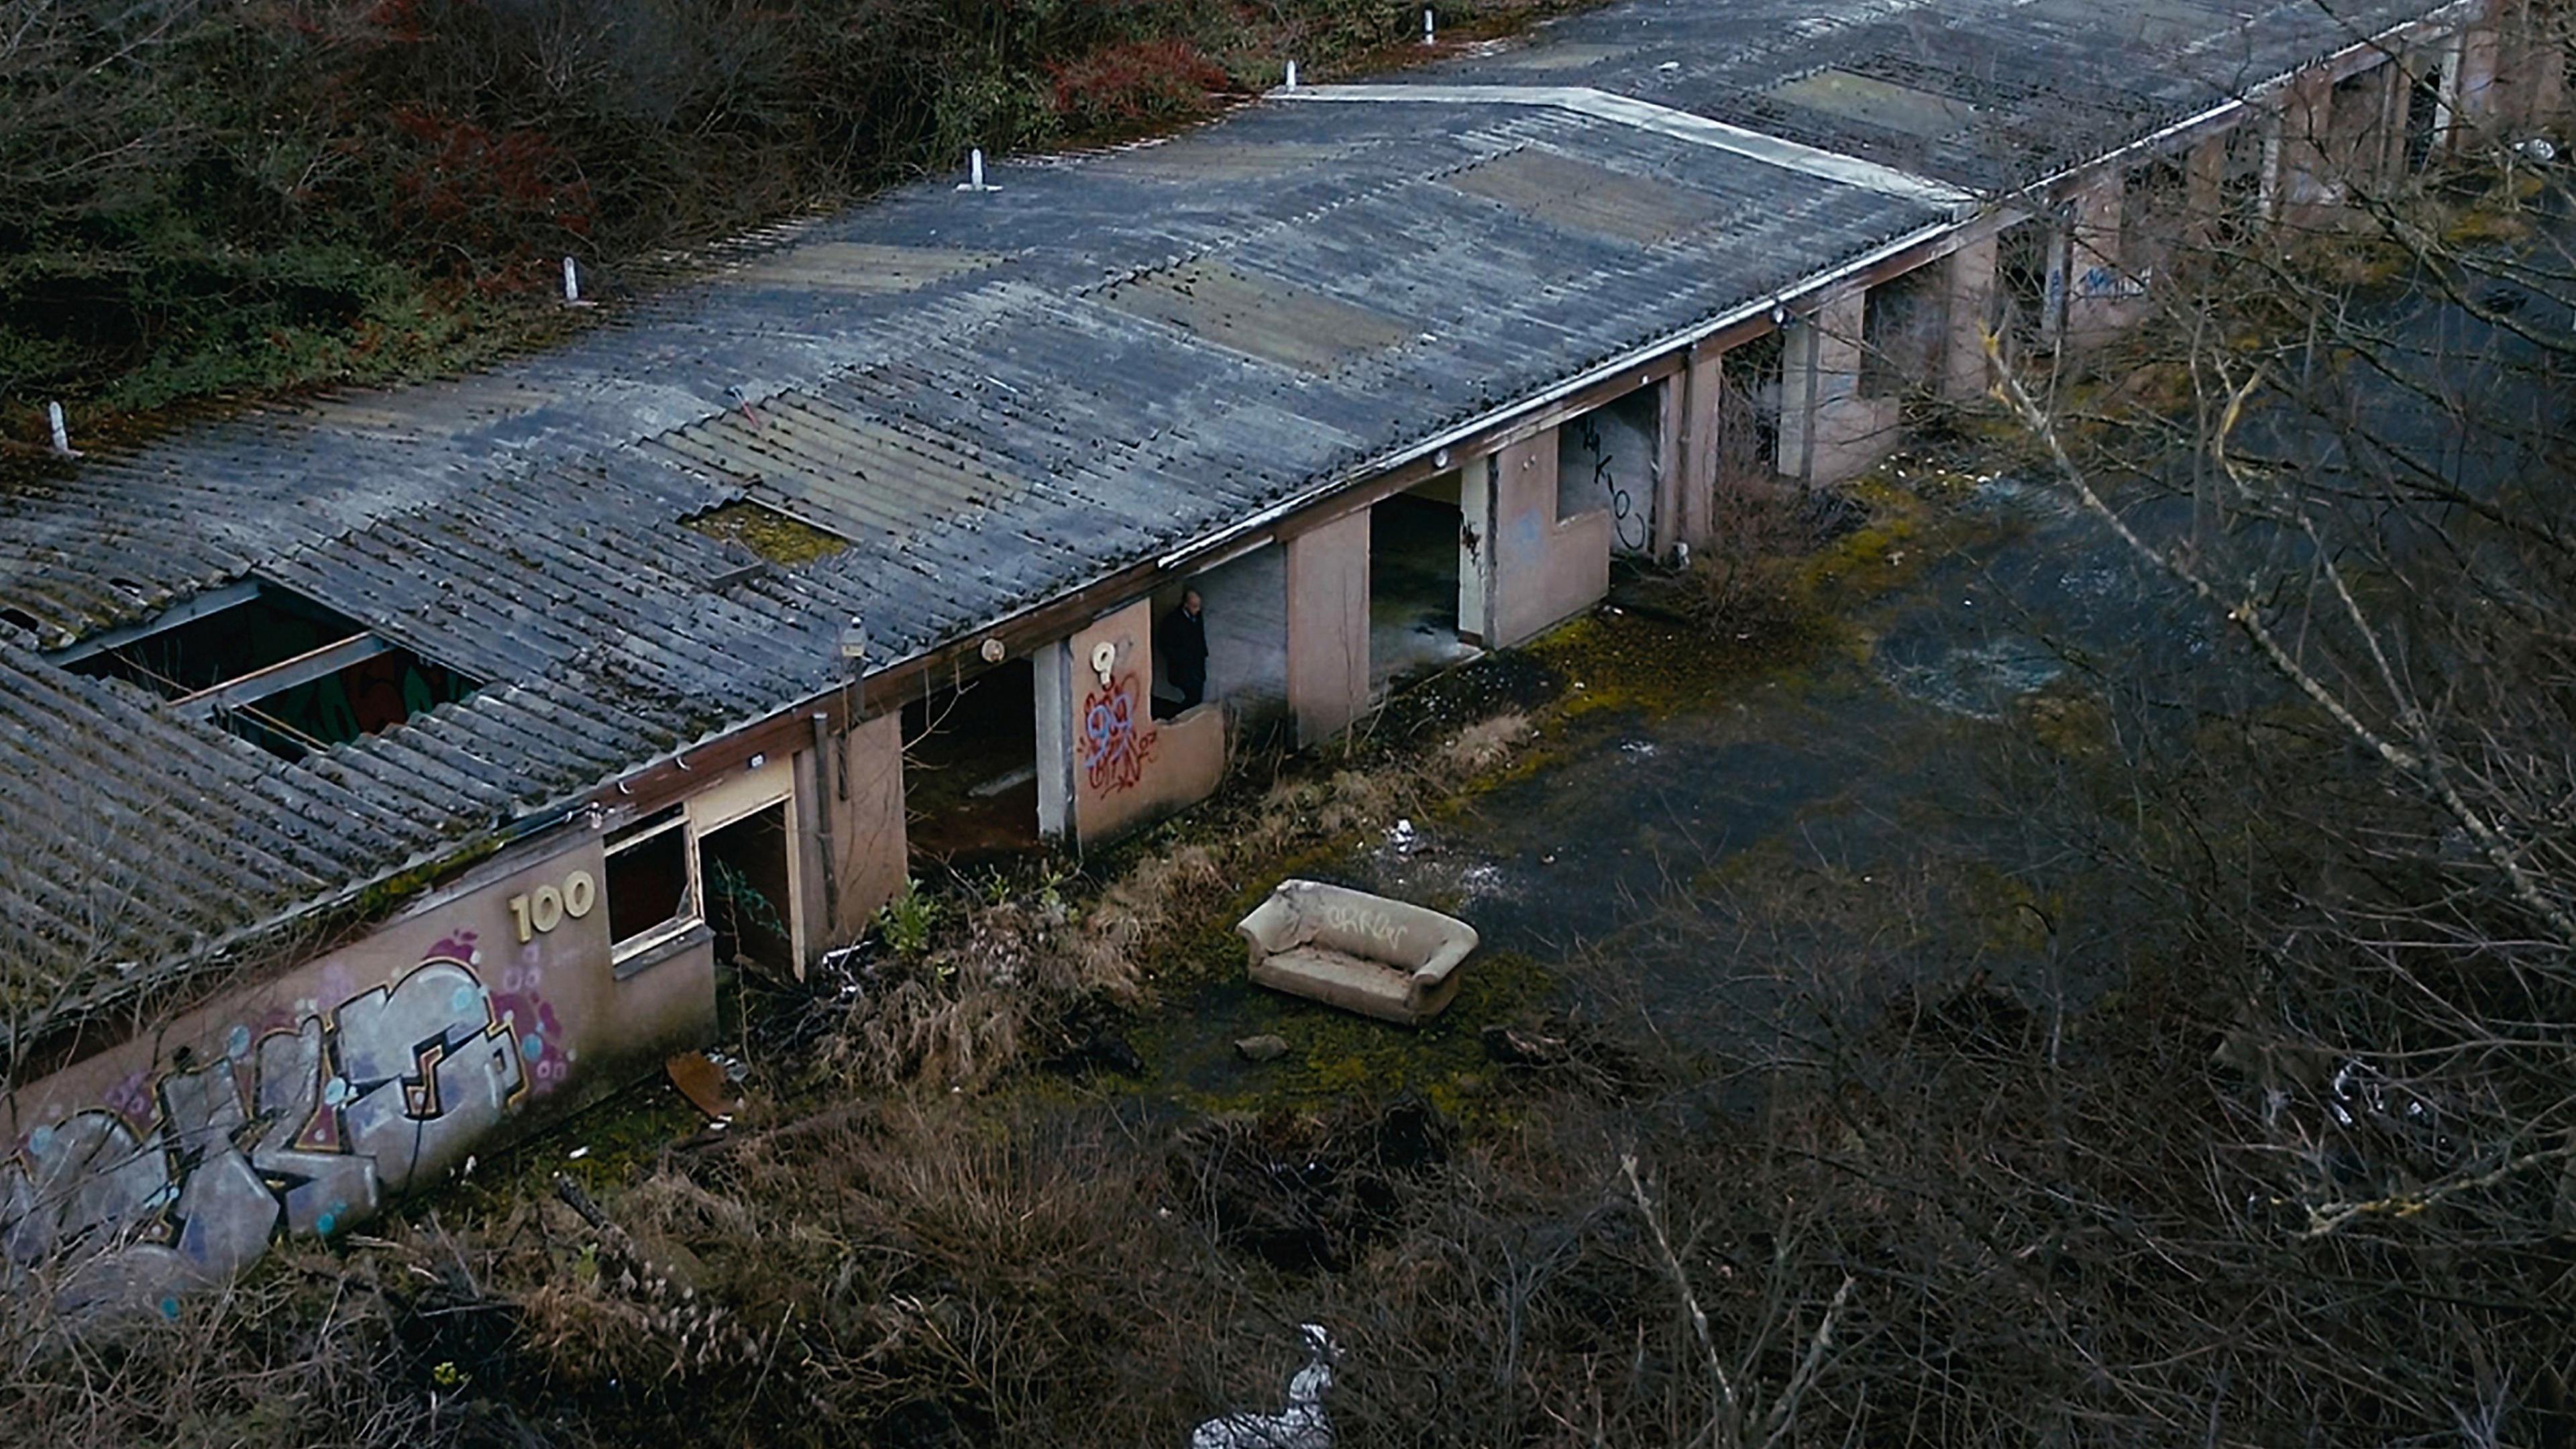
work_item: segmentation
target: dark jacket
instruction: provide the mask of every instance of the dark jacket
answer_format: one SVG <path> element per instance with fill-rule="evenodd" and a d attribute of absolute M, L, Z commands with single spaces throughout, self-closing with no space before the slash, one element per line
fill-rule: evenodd
<path fill-rule="evenodd" d="M 1175 687 L 1183 689 L 1204 685 L 1208 655 L 1204 614 L 1192 615 L 1179 606 L 1163 617 L 1156 636 L 1156 648 L 1168 678 Z"/>

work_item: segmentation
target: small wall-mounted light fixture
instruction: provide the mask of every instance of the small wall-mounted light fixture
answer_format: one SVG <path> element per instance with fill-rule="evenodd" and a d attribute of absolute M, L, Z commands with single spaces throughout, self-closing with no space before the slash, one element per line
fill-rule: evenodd
<path fill-rule="evenodd" d="M 865 658 L 868 652 L 868 637 L 863 620 L 860 616 L 852 615 L 842 628 L 838 637 L 838 651 L 841 657 L 854 665 Z"/>
<path fill-rule="evenodd" d="M 1111 683 L 1117 657 L 1116 646 L 1107 640 L 1096 644 L 1091 652 L 1089 661 L 1102 686 L 1106 687 Z"/>
<path fill-rule="evenodd" d="M 1006 656 L 1007 648 L 999 637 L 988 637 L 981 642 L 978 651 L 979 656 L 986 664 L 1000 664 Z"/>
<path fill-rule="evenodd" d="M 1433 459 L 1435 468 L 1445 468 L 1449 466 L 1451 454 L 1447 448 L 1441 448 L 1436 451 Z"/>
<path fill-rule="evenodd" d="M 1770 310 L 1770 320 L 1775 327 L 1785 327 L 1789 321 L 1789 315 L 1784 305 L 1775 301 Z"/>
<path fill-rule="evenodd" d="M 747 769 L 755 772 L 763 768 L 767 763 L 767 756 L 765 752 L 755 752 L 749 758 L 746 764 Z"/>

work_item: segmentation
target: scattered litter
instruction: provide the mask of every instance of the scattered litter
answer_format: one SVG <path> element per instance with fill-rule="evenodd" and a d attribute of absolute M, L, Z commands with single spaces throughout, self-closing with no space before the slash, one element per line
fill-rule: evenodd
<path fill-rule="evenodd" d="M 1289 1049 L 1288 1044 L 1282 1037 L 1274 1034 L 1263 1034 L 1237 1040 L 1234 1044 L 1237 1052 L 1247 1060 L 1257 1063 L 1264 1063 L 1275 1060 L 1285 1055 Z"/>
<path fill-rule="evenodd" d="M 1386 837 L 1390 845 L 1399 853 L 1409 853 L 1417 844 L 1418 836 L 1415 826 L 1409 818 L 1401 818 L 1386 830 Z"/>
<path fill-rule="evenodd" d="M 1339 1353 L 1325 1327 L 1311 1323 L 1300 1325 L 1308 1360 L 1289 1380 L 1286 1408 L 1271 1414 L 1233 1413 L 1205 1421 L 1196 1427 L 1191 1438 L 1192 1449 L 1331 1449 L 1334 1439 L 1323 1400 L 1332 1385 L 1332 1363 Z"/>
<path fill-rule="evenodd" d="M 739 1102 L 731 1087 L 741 1079 L 705 1052 L 688 1051 L 674 1054 L 665 1060 L 666 1073 L 675 1087 L 707 1118 L 716 1119 L 728 1117 L 738 1110 Z"/>
<path fill-rule="evenodd" d="M 1654 742 L 1643 740 L 1623 741 L 1618 747 L 1621 753 L 1637 758 L 1647 758 L 1658 754 L 1658 747 Z"/>
<path fill-rule="evenodd" d="M 568 1154 L 568 1160 L 578 1160 L 586 1157 L 591 1149 L 587 1144 L 573 1149 Z"/>

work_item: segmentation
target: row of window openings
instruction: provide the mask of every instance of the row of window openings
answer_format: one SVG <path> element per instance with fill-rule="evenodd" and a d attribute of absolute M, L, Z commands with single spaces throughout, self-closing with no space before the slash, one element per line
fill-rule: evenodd
<path fill-rule="evenodd" d="M 703 833 L 692 826 L 684 806 L 675 806 L 612 832 L 605 842 L 605 892 L 613 959 L 622 962 L 686 934 L 703 923 L 714 932 L 721 961 L 747 959 L 769 969 L 793 968 L 787 806 L 781 799 Z"/>

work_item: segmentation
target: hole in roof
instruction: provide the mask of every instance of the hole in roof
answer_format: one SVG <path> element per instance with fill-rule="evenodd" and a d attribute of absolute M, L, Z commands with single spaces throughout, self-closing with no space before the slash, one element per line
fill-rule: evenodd
<path fill-rule="evenodd" d="M 848 547 L 847 541 L 836 535 L 760 503 L 745 498 L 683 520 L 683 526 L 711 539 L 740 545 L 764 561 L 783 567 L 796 567 L 839 553 Z"/>
<path fill-rule="evenodd" d="M 0 607 L 0 622 L 33 636 L 40 632 L 39 621 L 30 613 L 17 607 Z"/>
<path fill-rule="evenodd" d="M 161 697 L 180 713 L 209 721 L 287 760 L 380 731 L 440 704 L 462 699 L 480 686 L 466 675 L 376 635 L 345 615 L 287 590 L 257 581 L 246 581 L 185 599 L 148 621 L 103 632 L 48 657 L 74 674 L 123 680 Z"/>

